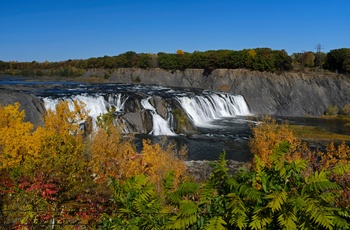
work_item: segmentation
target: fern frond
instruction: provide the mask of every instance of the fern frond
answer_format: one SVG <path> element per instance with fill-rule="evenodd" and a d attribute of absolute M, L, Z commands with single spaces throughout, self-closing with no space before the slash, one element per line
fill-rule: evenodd
<path fill-rule="evenodd" d="M 283 168 L 284 166 L 284 162 L 280 160 L 283 159 L 285 155 L 288 151 L 290 147 L 290 144 L 286 141 L 282 141 L 281 143 L 276 146 L 273 150 L 271 155 L 269 156 L 271 161 L 277 170 L 279 170 Z"/>
<path fill-rule="evenodd" d="M 278 221 L 280 226 L 284 229 L 292 230 L 297 229 L 297 224 L 296 226 L 297 218 L 293 212 L 285 212 L 287 211 L 283 212 L 278 216 Z"/>
<path fill-rule="evenodd" d="M 322 206 L 318 200 L 311 198 L 306 198 L 305 201 L 307 206 L 305 210 L 305 214 L 309 216 L 310 220 L 312 220 L 318 226 L 328 229 L 333 229 L 333 222 L 334 214 L 333 209 Z"/>
<path fill-rule="evenodd" d="M 327 177 L 327 173 L 324 171 L 318 172 L 316 171 L 315 173 L 310 175 L 307 177 L 305 177 L 305 184 L 302 189 L 302 195 L 310 192 L 316 195 L 317 194 L 326 190 L 338 190 L 341 188 L 340 187 L 337 183 L 329 181 L 329 179 Z"/>
<path fill-rule="evenodd" d="M 270 199 L 271 199 L 267 205 L 267 207 L 271 208 L 272 213 L 276 213 L 274 212 L 279 211 L 282 209 L 282 206 L 286 201 L 288 197 L 288 193 L 285 191 L 283 190 L 279 192 L 275 192 L 271 194 L 265 196 L 265 198 Z"/>
<path fill-rule="evenodd" d="M 170 218 L 170 222 L 167 227 L 171 229 L 185 229 L 197 222 L 198 207 L 194 202 L 186 200 L 185 200 L 180 203 L 180 205 L 179 214 Z"/>
<path fill-rule="evenodd" d="M 263 195 L 264 194 L 260 191 L 251 186 L 244 184 L 243 184 L 238 188 L 238 192 L 237 190 L 239 196 L 244 197 L 245 200 L 250 200 L 258 202 L 260 202 Z"/>
<path fill-rule="evenodd" d="M 197 193 L 199 189 L 199 185 L 197 183 L 191 182 L 183 182 L 176 191 L 166 193 L 166 199 L 167 203 L 172 204 L 178 207 L 179 207 L 180 203 L 181 202 L 183 197 L 191 194 L 195 194 Z"/>
<path fill-rule="evenodd" d="M 213 168 L 212 172 L 209 178 L 211 183 L 215 184 L 213 185 L 217 185 L 221 184 L 221 182 L 226 180 L 229 176 L 228 172 L 229 170 L 228 166 L 227 168 L 227 163 L 225 159 L 226 153 L 224 150 L 223 153 L 220 154 L 219 159 L 217 162 L 210 162 L 210 164 Z"/>
<path fill-rule="evenodd" d="M 270 215 L 269 210 L 268 210 L 265 208 L 260 208 L 254 212 L 254 215 L 252 216 L 252 220 L 249 225 L 252 229 L 261 230 L 259 229 L 264 229 L 269 224 L 272 222 L 272 215 Z"/>
<path fill-rule="evenodd" d="M 247 209 L 246 205 L 245 204 L 241 198 L 236 194 L 235 193 L 231 193 L 227 195 L 227 196 L 229 203 L 227 208 L 230 210 L 230 221 L 229 219 L 230 224 L 238 227 L 239 229 L 243 229 L 247 227 L 248 220 Z"/>
<path fill-rule="evenodd" d="M 168 172 L 165 177 L 163 181 L 163 185 L 166 191 L 171 191 L 173 189 L 174 183 L 175 175 L 174 171 L 170 171 L 172 172 Z"/>
<path fill-rule="evenodd" d="M 335 166 L 331 171 L 333 173 L 337 175 L 343 175 L 347 173 L 350 173 L 350 165 L 349 163 L 347 164 L 343 164 Z"/>
<path fill-rule="evenodd" d="M 308 161 L 306 160 L 301 159 L 297 159 L 293 161 L 294 169 L 297 173 L 299 173 L 307 168 L 308 164 Z"/>
<path fill-rule="evenodd" d="M 226 223 L 222 218 L 221 216 L 216 216 L 212 217 L 212 218 L 208 220 L 207 224 L 206 224 L 204 229 L 211 229 L 220 230 L 224 230 L 226 229 L 225 224 L 226 226 Z"/>
<path fill-rule="evenodd" d="M 333 221 L 334 227 L 336 227 L 338 229 L 350 229 L 350 223 L 345 219 L 339 216 L 334 216 Z"/>

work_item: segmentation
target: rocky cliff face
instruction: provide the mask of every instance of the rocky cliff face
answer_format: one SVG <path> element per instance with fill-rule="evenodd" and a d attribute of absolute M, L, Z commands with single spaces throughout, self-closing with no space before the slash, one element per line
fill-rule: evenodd
<path fill-rule="evenodd" d="M 284 116 L 322 115 L 328 107 L 336 105 L 341 109 L 346 103 L 350 103 L 350 78 L 343 76 L 329 76 L 322 74 L 284 73 L 280 74 L 256 72 L 241 70 L 219 69 L 206 76 L 203 75 L 203 70 L 197 69 L 188 69 L 184 71 L 177 71 L 171 72 L 160 69 L 152 69 L 148 70 L 138 69 L 118 69 L 112 73 L 109 82 L 118 83 L 126 83 L 149 84 L 173 87 L 189 87 L 228 92 L 243 95 L 253 114 L 272 114 Z"/>
<path fill-rule="evenodd" d="M 240 94 L 244 97 L 250 109 L 253 114 L 273 114 L 285 116 L 321 115 L 326 111 L 327 107 L 336 105 L 341 109 L 345 104 L 350 103 L 350 77 L 319 74 L 287 73 L 280 74 L 268 73 L 254 72 L 246 70 L 238 70 L 220 69 L 216 70 L 204 77 L 203 70 L 197 69 L 188 69 L 184 71 L 176 71 L 172 72 L 159 69 L 151 69 L 147 70 L 134 68 L 128 69 L 119 69 L 112 72 L 108 81 L 111 83 L 130 83 L 156 85 L 172 87 L 180 87 L 199 88 L 217 91 L 229 92 L 235 94 Z M 42 120 L 44 109 L 42 101 L 33 95 L 22 93 L 22 91 L 28 91 L 26 87 L 35 87 L 33 86 L 2 86 L 0 89 L 0 104 L 5 105 L 20 102 L 21 108 L 25 110 L 27 115 L 27 120 L 39 125 L 42 124 Z M 151 128 L 139 123 L 151 116 L 147 112 L 137 113 L 134 111 L 128 111 L 129 115 L 128 120 L 133 121 L 133 125 L 146 132 Z M 165 110 L 164 102 L 154 97 L 151 102 L 164 117 Z M 106 70 L 88 70 L 82 77 L 97 76 L 103 76 L 107 73 Z M 130 100 L 128 108 L 135 108 L 140 107 L 135 101 Z"/>
<path fill-rule="evenodd" d="M 25 111 L 26 117 L 25 116 L 25 121 L 29 121 L 36 125 L 43 125 L 43 116 L 45 109 L 42 101 L 37 97 L 33 95 L 14 91 L 15 90 L 9 90 L 5 89 L 7 90 L 0 90 L 0 105 L 5 106 L 9 104 L 13 104 L 16 102 L 20 103 L 20 109 Z"/>

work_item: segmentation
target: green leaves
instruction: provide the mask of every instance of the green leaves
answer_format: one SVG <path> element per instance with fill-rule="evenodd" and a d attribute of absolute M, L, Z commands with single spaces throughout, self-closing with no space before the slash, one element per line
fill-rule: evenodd
<path fill-rule="evenodd" d="M 274 213 L 277 211 L 281 211 L 282 209 L 282 205 L 287 201 L 288 195 L 286 191 L 283 191 L 279 192 L 275 192 L 264 197 L 267 199 L 271 199 L 267 205 L 267 207 L 271 208 L 272 213 Z"/>

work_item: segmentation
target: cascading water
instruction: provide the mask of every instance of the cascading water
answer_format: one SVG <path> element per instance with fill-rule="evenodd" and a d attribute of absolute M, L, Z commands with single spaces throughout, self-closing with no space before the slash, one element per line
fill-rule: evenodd
<path fill-rule="evenodd" d="M 148 86 L 128 84 L 96 84 L 68 82 L 49 84 L 39 82 L 40 87 L 30 87 L 32 83 L 28 85 L 28 92 L 43 99 L 46 109 L 55 110 L 55 106 L 62 100 L 70 101 L 72 106 L 72 100 L 78 100 L 85 103 L 90 116 L 96 121 L 98 116 L 109 111 L 114 113 L 119 128 L 125 127 L 130 130 L 123 130 L 124 134 L 130 132 L 135 133 L 135 141 L 137 148 L 142 149 L 142 140 L 146 138 L 156 142 L 160 140 L 156 135 L 166 135 L 170 136 L 168 140 L 173 141 L 180 148 L 185 145 L 188 147 L 188 160 L 200 160 L 209 159 L 216 160 L 223 149 L 225 149 L 227 159 L 246 160 L 251 159 L 248 143 L 250 133 L 248 123 L 244 115 L 250 115 L 247 105 L 242 97 L 222 93 L 205 91 L 198 89 L 174 88 L 168 88 L 156 86 Z M 173 127 L 180 131 L 184 135 L 175 135 Z M 186 119 L 186 115 L 191 119 L 193 124 Z M 27 84 L 21 81 L 15 84 Z M 148 103 L 147 97 L 153 97 Z M 180 126 L 185 128 L 179 130 Z M 146 133 L 153 135 L 144 135 Z"/>
<path fill-rule="evenodd" d="M 177 99 L 180 103 L 182 107 L 186 112 L 196 126 L 201 127 L 210 127 L 213 120 L 227 117 L 244 116 L 251 115 L 248 107 L 243 97 L 239 95 L 221 94 L 215 93 L 211 93 L 206 95 L 188 96 L 177 97 Z"/>
<path fill-rule="evenodd" d="M 114 108 L 116 113 L 124 111 L 124 106 L 126 99 L 120 94 L 113 95 L 115 94 L 108 95 L 108 103 L 102 95 L 88 95 L 84 94 L 82 95 L 76 95 L 69 97 L 58 98 L 54 99 L 47 97 L 43 98 L 45 109 L 55 111 L 57 104 L 61 101 L 68 101 L 69 108 L 72 110 L 74 109 L 74 105 L 73 101 L 78 101 L 84 104 L 84 108 L 88 113 L 88 115 L 92 118 L 94 129 L 96 126 L 97 118 L 101 115 L 106 113 Z M 128 132 L 125 126 L 123 131 Z"/>
<path fill-rule="evenodd" d="M 153 130 L 149 133 L 156 136 L 163 135 L 171 136 L 175 136 L 178 134 L 176 134 L 171 130 L 170 125 L 169 126 L 170 121 L 167 121 L 158 114 L 157 114 L 156 110 L 149 102 L 150 97 L 141 100 L 141 105 L 142 105 L 144 109 L 151 111 L 153 123 Z"/>

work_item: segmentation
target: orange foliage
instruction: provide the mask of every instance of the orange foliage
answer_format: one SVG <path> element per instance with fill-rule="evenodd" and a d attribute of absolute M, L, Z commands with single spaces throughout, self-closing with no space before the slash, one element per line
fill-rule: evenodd
<path fill-rule="evenodd" d="M 108 125 L 104 128 L 100 128 L 92 134 L 91 153 L 91 160 L 90 164 L 94 173 L 99 180 L 103 180 L 109 177 L 114 177 L 118 179 L 122 179 L 129 178 L 137 174 L 141 174 L 141 163 L 139 154 L 136 152 L 135 148 L 132 144 L 132 140 L 123 138 L 120 132 L 117 128 L 110 125 Z"/>
<path fill-rule="evenodd" d="M 184 164 L 184 160 L 187 155 L 187 149 L 185 148 L 180 149 L 180 151 L 177 151 L 176 146 L 172 144 L 168 144 L 162 148 L 160 144 L 152 144 L 150 140 L 143 140 L 142 160 L 142 164 L 144 172 L 150 176 L 152 183 L 154 183 L 159 192 L 161 188 L 162 183 L 167 173 L 173 171 L 175 176 L 174 184 L 175 188 L 179 183 L 186 175 L 186 165 Z"/>
<path fill-rule="evenodd" d="M 274 149 L 278 145 L 283 141 L 287 141 L 291 146 L 287 155 L 286 156 L 286 160 L 291 161 L 302 157 L 308 153 L 308 150 L 305 145 L 302 144 L 300 140 L 295 137 L 293 133 L 288 126 L 288 124 L 279 124 L 274 120 L 269 117 L 265 117 L 262 122 L 255 127 L 252 128 L 253 138 L 250 140 L 249 145 L 251 152 L 259 156 L 264 164 L 268 167 L 272 164 L 269 157 Z"/>
<path fill-rule="evenodd" d="M 319 152 L 317 154 L 321 159 L 320 165 L 325 169 L 328 169 L 340 164 L 342 165 L 345 164 L 349 163 L 350 155 L 350 147 L 345 144 L 347 143 L 343 142 L 337 147 L 336 148 L 333 142 L 331 142 L 326 148 L 326 152 L 317 151 Z"/>

